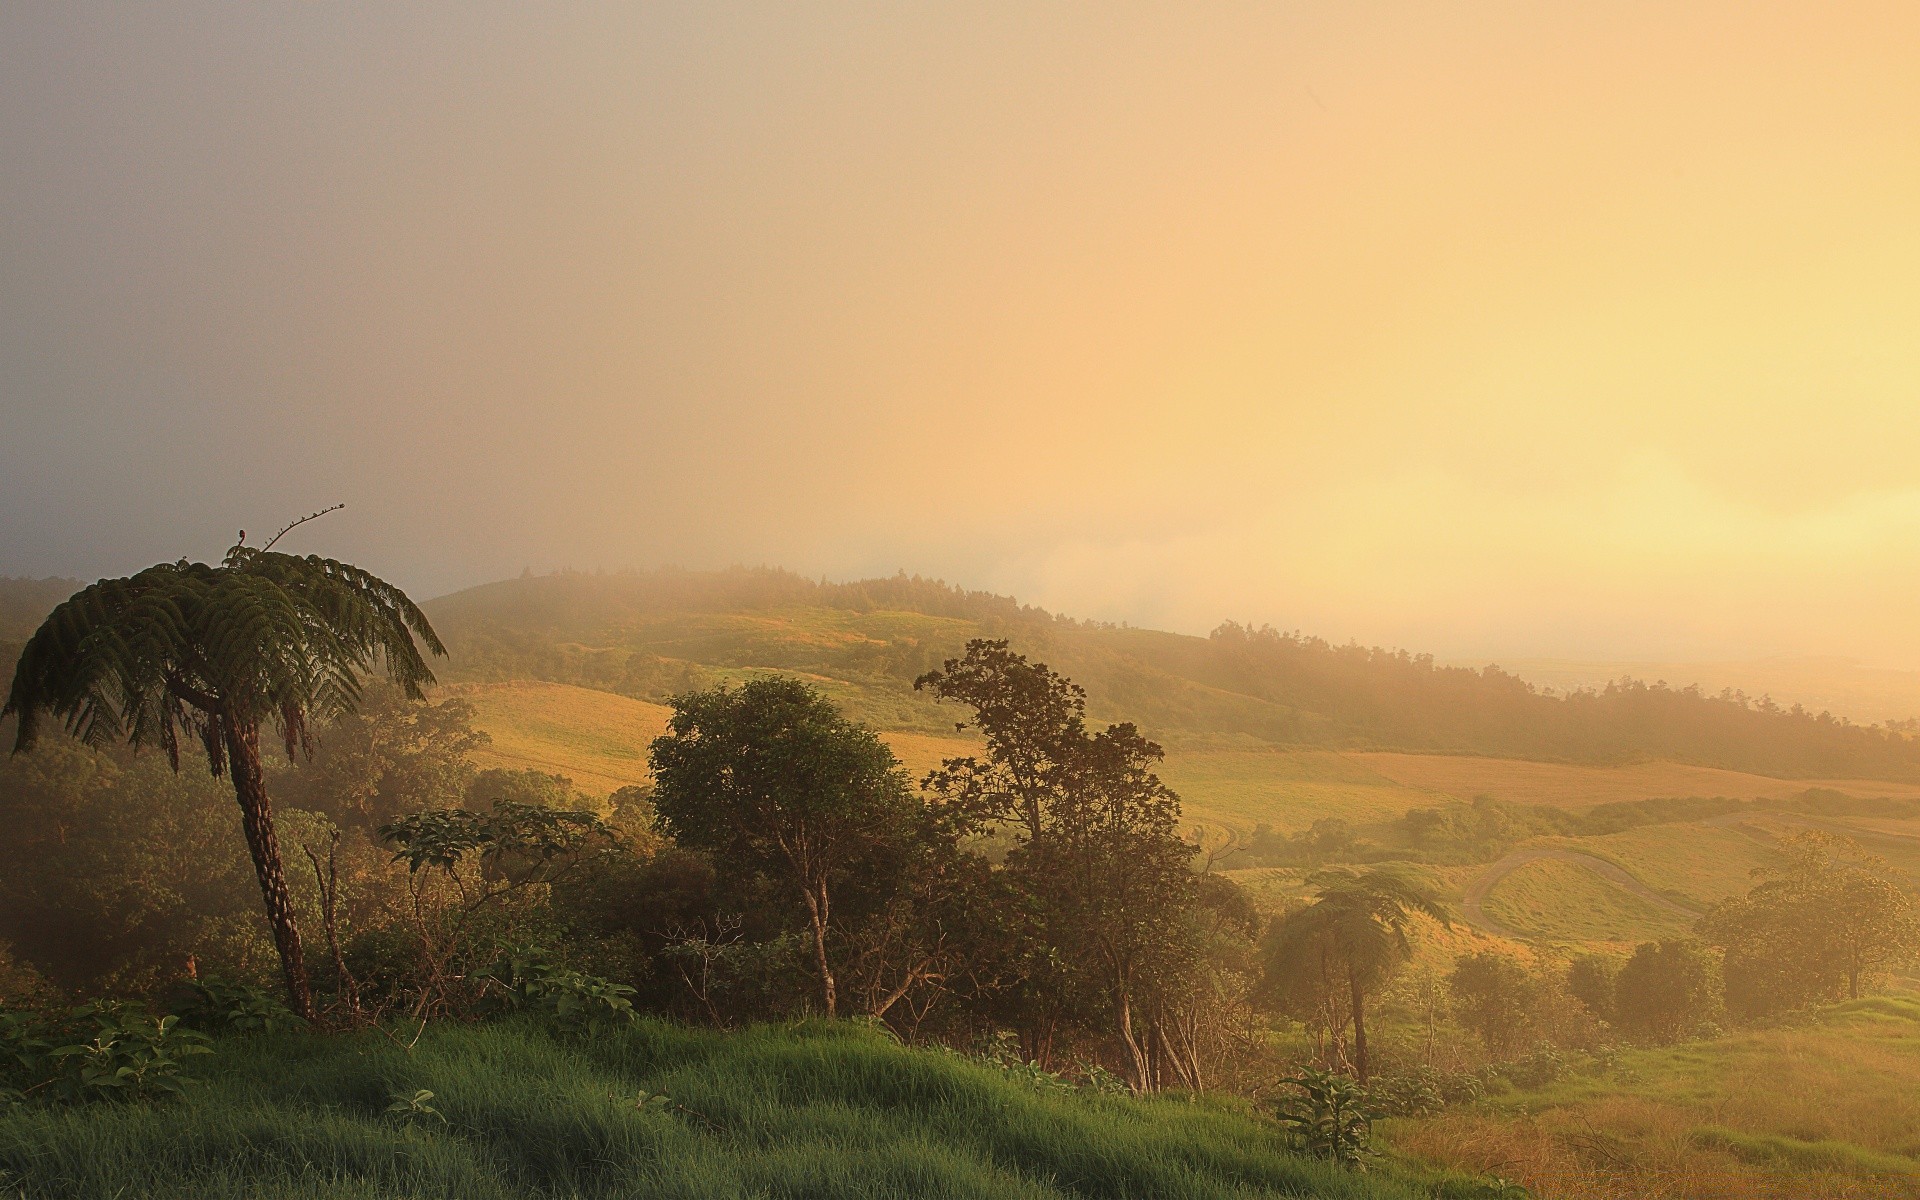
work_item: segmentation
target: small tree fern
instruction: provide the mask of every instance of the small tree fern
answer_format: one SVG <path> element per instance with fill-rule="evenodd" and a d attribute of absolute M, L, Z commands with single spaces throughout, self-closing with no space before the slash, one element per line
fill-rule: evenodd
<path fill-rule="evenodd" d="M 433 678 L 415 639 L 435 654 L 446 653 L 423 613 L 400 589 L 355 566 L 315 556 L 298 556 L 247 547 L 243 536 L 217 567 L 183 560 L 87 587 L 56 608 L 25 646 L 2 715 L 18 714 L 16 753 L 31 748 L 49 716 L 90 746 L 121 742 L 162 748 L 177 771 L 182 741 L 198 742 L 214 775 L 231 778 L 294 1012 L 312 1020 L 314 1011 L 261 764 L 260 728 L 271 724 L 290 756 L 311 748 L 309 728 L 356 708 L 366 673 L 380 669 L 412 697 Z"/>

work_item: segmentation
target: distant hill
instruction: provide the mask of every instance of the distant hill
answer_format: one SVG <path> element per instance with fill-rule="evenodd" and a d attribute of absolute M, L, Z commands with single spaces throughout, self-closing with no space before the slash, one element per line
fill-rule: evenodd
<path fill-rule="evenodd" d="M 841 584 L 818 582 L 782 570 L 738 568 L 717 572 L 559 573 L 496 582 L 435 599 L 425 607 L 453 653 L 439 673 L 448 682 L 544 681 L 585 687 L 655 703 L 685 689 L 773 670 L 808 677 L 857 718 L 883 730 L 932 735 L 951 734 L 956 713 L 911 690 L 912 680 L 980 637 L 1000 637 L 1084 684 L 1097 720 L 1131 720 L 1169 746 L 1222 750 L 1279 748 L 1461 754 L 1595 765 L 1666 761 L 1792 779 L 1920 780 L 1920 743 L 1912 725 L 1871 726 L 1740 696 L 1630 681 L 1553 695 L 1506 671 L 1440 665 L 1427 655 L 1325 642 L 1311 636 L 1225 624 L 1206 638 L 1073 620 L 999 596 L 905 575 Z M 0 580 L 0 685 L 8 679 L 21 644 L 52 607 L 82 585 L 76 580 Z"/>
<path fill-rule="evenodd" d="M 1920 779 L 1920 744 L 1904 729 L 1864 725 L 1763 701 L 1632 681 L 1550 695 L 1508 672 L 1438 665 L 1430 656 L 1326 642 L 1311 636 L 1225 624 L 1207 638 L 1072 620 L 1001 597 L 905 576 L 843 584 L 819 583 L 785 571 L 736 569 L 722 572 L 562 573 L 503 581 L 440 598 L 425 606 L 453 653 L 444 678 L 469 681 L 540 680 L 591 687 L 657 703 L 679 690 L 774 669 L 809 677 L 858 718 L 885 730 L 950 732 L 954 713 L 911 691 L 911 679 L 958 652 L 971 637 L 1003 637 L 1086 685 L 1094 717 L 1131 720 L 1169 745 L 1309 748 L 1463 754 L 1602 765 L 1660 760 L 1787 778 Z"/>

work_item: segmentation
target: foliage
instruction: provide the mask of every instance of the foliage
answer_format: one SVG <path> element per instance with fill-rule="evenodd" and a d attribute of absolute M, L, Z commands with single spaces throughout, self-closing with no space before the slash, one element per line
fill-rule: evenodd
<path fill-rule="evenodd" d="M 253 985 L 209 978 L 187 980 L 184 999 L 174 1006 L 176 1014 L 187 1027 L 210 1032 L 256 1033 L 270 1035 L 305 1026 L 278 998 Z"/>
<path fill-rule="evenodd" d="M 745 876 L 762 875 L 779 880 L 800 901 L 811 936 L 824 1013 L 838 1012 L 838 980 L 829 941 L 835 931 L 835 900 L 861 873 L 878 871 L 892 880 L 915 848 L 911 842 L 939 837 L 930 815 L 912 796 L 890 750 L 872 732 L 843 718 L 823 695 L 795 679 L 771 677 L 751 681 L 738 690 L 723 687 L 676 697 L 668 734 L 654 741 L 651 752 L 656 781 L 653 803 L 661 830 L 681 845 L 709 853 L 722 869 Z"/>
<path fill-rule="evenodd" d="M 1634 1037 L 1656 1044 L 1669 1044 L 1690 1037 L 1719 1013 L 1721 998 L 1718 964 L 1709 950 L 1693 939 L 1673 939 L 1639 945 L 1615 978 L 1615 1024 Z"/>
<path fill-rule="evenodd" d="M 1743 1016 L 1752 1016 L 1801 1007 L 1844 994 L 1858 999 L 1862 983 L 1887 970 L 1920 961 L 1920 905 L 1885 863 L 1846 838 L 1811 830 L 1785 840 L 1783 865 L 1757 869 L 1758 882 L 1745 896 L 1731 898 L 1716 906 L 1701 923 L 1702 935 L 1724 949 L 1728 1005 Z"/>
<path fill-rule="evenodd" d="M 546 876 L 556 866 L 608 840 L 613 832 L 596 814 L 503 799 L 486 812 L 458 808 L 417 811 L 379 828 L 380 837 L 394 848 L 394 861 L 405 861 L 411 873 L 430 867 L 450 874 L 463 860 L 472 859 L 523 879 Z"/>
<path fill-rule="evenodd" d="M 1567 968 L 1567 985 L 1571 993 L 1597 1018 L 1611 1022 L 1615 1018 L 1617 978 L 1620 966 L 1618 961 L 1610 956 L 1586 952 L 1574 957 Z"/>
<path fill-rule="evenodd" d="M 0 1011 L 0 1100 L 81 1103 L 109 1100 L 147 1100 L 180 1093 L 183 1059 L 210 1052 L 206 1036 L 180 1027 L 177 1016 L 154 1017 L 131 1005 L 93 1003 L 58 1012 Z"/>
<path fill-rule="evenodd" d="M 932 1196 L 1046 1200 L 1050 1198 L 1313 1196 L 1333 1200 L 1412 1200 L 1473 1195 L 1464 1179 L 1440 1179 L 1384 1161 L 1363 1176 L 1286 1152 L 1272 1126 L 1240 1106 L 1218 1101 L 1156 1100 L 1027 1087 L 964 1057 L 908 1049 L 878 1032 L 844 1023 L 754 1028 L 722 1035 L 650 1019 L 600 1038 L 574 1042 L 525 1021 L 436 1025 L 408 1052 L 370 1031 L 317 1040 L 226 1039 L 208 1060 L 189 1107 L 160 1110 L 127 1105 L 75 1114 L 19 1112 L 0 1116 L 0 1166 L 27 1200 L 83 1200 L 114 1195 L 164 1200 L 271 1197 L 343 1200 L 373 1196 L 456 1196 L 466 1200 L 604 1200 L 636 1196 L 830 1196 L 855 1200 Z M 445 1120 L 387 1110 L 417 1097 Z"/>
<path fill-rule="evenodd" d="M 636 1015 L 631 999 L 634 988 L 555 964 L 536 951 L 516 955 L 496 971 L 508 1009 L 542 1013 L 562 1032 L 581 1035 L 600 1035 L 634 1022 Z"/>
<path fill-rule="evenodd" d="M 22 650 L 1 716 L 17 715 L 16 751 L 32 748 L 47 717 L 56 718 L 75 737 L 95 748 L 118 742 L 160 746 L 177 771 L 182 737 L 199 742 L 213 776 L 229 775 L 294 1011 L 309 1020 L 314 1015 L 301 942 L 262 772 L 258 736 L 263 723 L 276 725 L 289 757 L 312 746 L 310 725 L 351 712 L 361 701 L 364 676 L 377 666 L 411 698 L 432 678 L 415 638 L 435 654 L 445 651 L 424 615 L 400 589 L 357 567 L 316 556 L 299 557 L 247 547 L 243 536 L 218 567 L 183 560 L 90 585 L 54 609 Z"/>
<path fill-rule="evenodd" d="M 1154 773 L 1165 752 L 1127 722 L 1088 732 L 1084 691 L 1069 679 L 1011 649 L 1005 640 L 974 639 L 963 655 L 916 679 L 915 687 L 972 709 L 972 719 L 958 724 L 977 730 L 986 743 L 986 755 L 949 758 L 924 781 L 942 817 L 964 831 L 1007 831 L 1014 839 L 1003 872 L 1014 906 L 1033 927 L 1002 944 L 1001 970 L 1014 984 L 1001 990 L 999 1014 L 1021 1028 L 1029 1053 L 1045 1062 L 1059 1034 L 1099 1033 L 1120 1041 L 1133 1087 L 1150 1090 L 1169 1071 L 1197 1087 L 1204 1073 L 1197 1041 L 1166 1036 L 1194 1029 L 1194 1007 L 1208 1003 L 1206 989 L 1192 986 L 1204 950 L 1191 916 L 1198 896 L 1191 866 L 1195 848 L 1179 836 L 1180 800 Z"/>
<path fill-rule="evenodd" d="M 259 917 L 259 888 L 235 819 L 232 795 L 203 773 L 173 774 L 158 757 L 94 751 L 68 739 L 48 739 L 35 753 L 0 759 L 0 807 L 7 835 L 0 838 L 0 939 L 58 990 L 79 995 L 151 991 L 181 971 L 191 956 L 216 973 L 249 974 L 271 961 L 273 950 Z"/>
<path fill-rule="evenodd" d="M 1523 963 L 1499 951 L 1478 951 L 1458 959 L 1447 980 L 1453 1000 L 1455 1014 L 1465 1027 L 1480 1037 L 1489 1054 L 1497 1059 L 1508 1055 L 1528 1029 L 1530 1011 L 1536 990 L 1534 978 Z"/>
<path fill-rule="evenodd" d="M 1282 1082 L 1293 1090 L 1276 1099 L 1273 1110 L 1277 1119 L 1289 1129 L 1298 1148 L 1307 1156 L 1347 1167 L 1359 1167 L 1372 1153 L 1372 1122 L 1377 1112 L 1367 1089 L 1352 1079 L 1308 1066 Z"/>
<path fill-rule="evenodd" d="M 1314 873 L 1306 882 L 1319 893 L 1312 902 L 1287 914 L 1270 927 L 1262 946 L 1265 963 L 1260 995 L 1268 1005 L 1307 1021 L 1316 1021 L 1334 1037 L 1337 1057 L 1346 1057 L 1341 1031 L 1350 1024 L 1353 1034 L 1351 1062 L 1364 1087 L 1370 1068 L 1365 1017 L 1367 998 L 1381 988 L 1412 953 L 1408 932 L 1417 914 L 1445 923 L 1450 917 L 1430 891 L 1391 869 L 1377 868 L 1362 872 L 1337 867 Z"/>

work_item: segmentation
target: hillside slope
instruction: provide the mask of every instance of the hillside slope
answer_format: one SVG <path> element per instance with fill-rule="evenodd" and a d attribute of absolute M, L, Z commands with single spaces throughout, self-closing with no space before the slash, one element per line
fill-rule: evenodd
<path fill-rule="evenodd" d="M 1170 746 L 1315 748 L 1457 754 L 1603 765 L 1666 761 L 1781 778 L 1920 779 L 1920 742 L 1907 730 L 1871 727 L 1736 696 L 1628 682 L 1566 695 L 1545 694 L 1506 672 L 1437 666 L 1430 656 L 1328 643 L 1310 637 L 1226 624 L 1207 638 L 1072 621 L 996 597 L 905 576 L 850 584 L 816 583 L 782 571 L 738 569 L 724 572 L 529 576 L 462 591 L 425 606 L 453 652 L 444 677 L 464 681 L 540 680 L 581 685 L 657 702 L 680 690 L 773 669 L 803 676 L 818 684 L 854 716 L 878 728 L 936 734 L 950 731 L 953 715 L 912 690 L 911 682 L 977 637 L 1002 637 L 1083 684 L 1095 719 L 1127 719 Z"/>
<path fill-rule="evenodd" d="M 956 1056 L 901 1047 L 877 1031 L 841 1023 L 717 1033 L 646 1021 L 629 1031 L 564 1043 L 530 1025 L 434 1026 L 411 1053 L 370 1036 L 227 1038 L 200 1082 L 177 1104 L 100 1106 L 75 1112 L 19 1107 L 0 1114 L 0 1190 L 24 1200 L 80 1200 L 116 1196 L 174 1200 L 330 1200 L 379 1196 L 489 1198 L 737 1197 L 1172 1198 L 1199 1200 L 1307 1195 L 1337 1200 L 1404 1200 L 1489 1194 L 1462 1179 L 1439 1180 L 1392 1167 L 1360 1175 L 1289 1154 L 1276 1126 L 1219 1101 L 1136 1100 L 1033 1085 Z M 397 1117 L 388 1106 L 425 1089 L 429 1109 Z"/>

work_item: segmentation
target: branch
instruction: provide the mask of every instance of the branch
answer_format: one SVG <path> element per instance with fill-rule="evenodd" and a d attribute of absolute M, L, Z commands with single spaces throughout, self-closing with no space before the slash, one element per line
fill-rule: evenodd
<path fill-rule="evenodd" d="M 299 518 L 282 527 L 261 549 L 262 554 L 267 551 L 283 536 L 298 526 L 332 512 L 343 509 L 347 506 L 343 502 Z"/>

